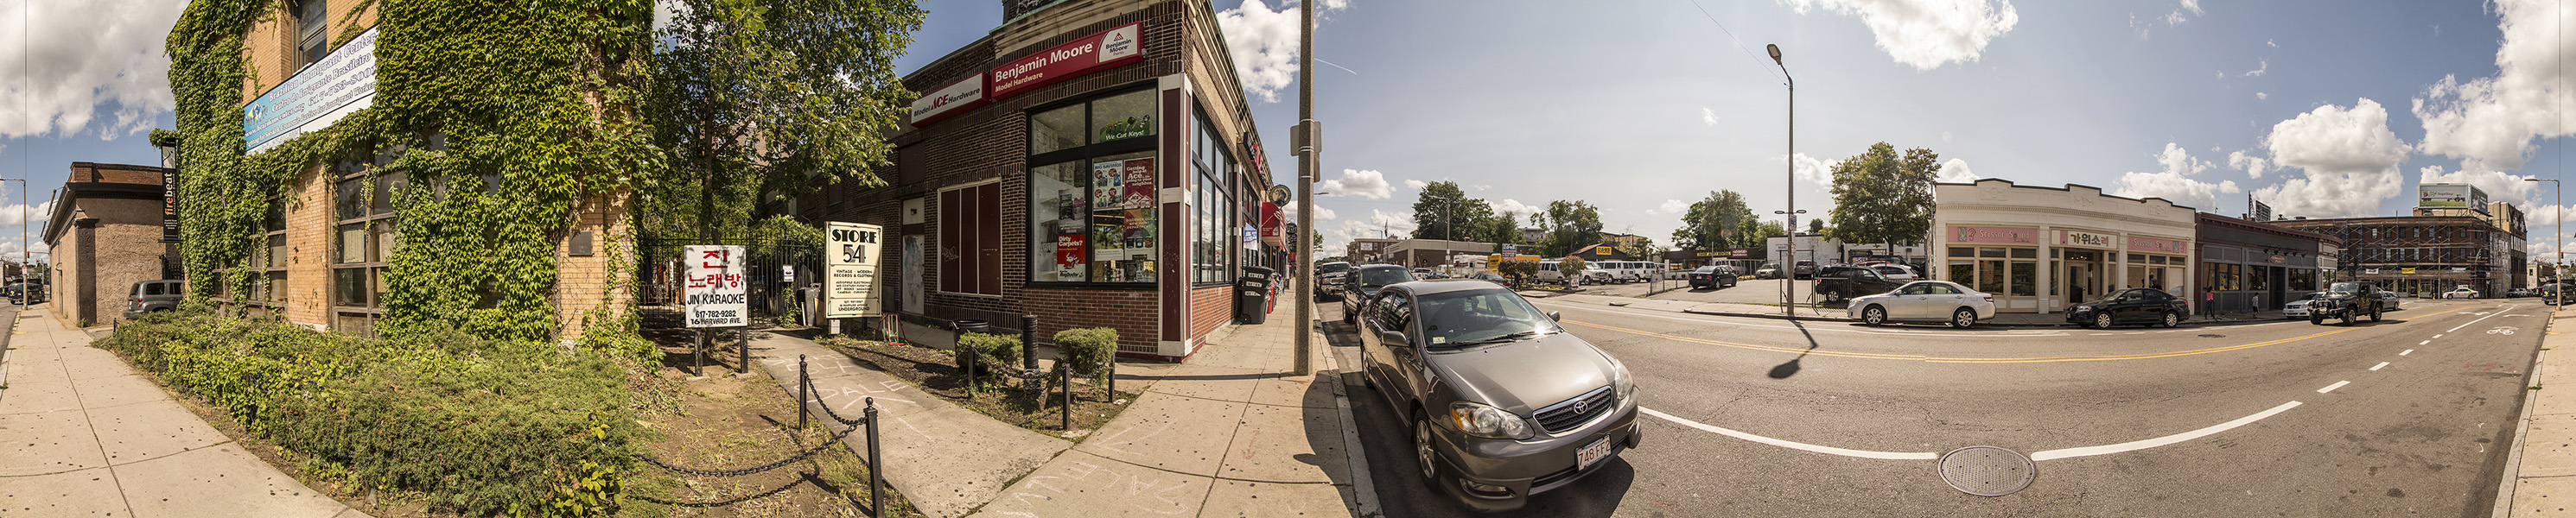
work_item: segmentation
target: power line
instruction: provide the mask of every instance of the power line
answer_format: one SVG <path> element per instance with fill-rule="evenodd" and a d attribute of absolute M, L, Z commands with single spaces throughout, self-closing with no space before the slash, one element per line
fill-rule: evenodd
<path fill-rule="evenodd" d="M 1735 48 L 1748 57 L 1758 62 L 1763 59 L 1751 53 L 1735 35 L 1695 0 L 1690 0 L 1691 4 L 1701 12 L 1709 20 L 1725 33 Z M 1762 70 L 1786 81 L 1786 78 L 1779 73 L 1764 67 Z"/>

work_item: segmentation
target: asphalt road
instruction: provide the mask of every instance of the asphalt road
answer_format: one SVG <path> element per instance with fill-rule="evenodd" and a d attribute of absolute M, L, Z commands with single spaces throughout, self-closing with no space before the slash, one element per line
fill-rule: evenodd
<path fill-rule="evenodd" d="M 1510 516 L 2485 516 L 2492 500 L 2547 309 L 2530 300 L 2417 301 L 2384 322 L 2346 327 L 2290 322 L 2212 327 L 2089 329 L 1950 329 L 1926 326 L 1868 328 L 1853 324 L 1703 316 L 1536 300 L 1545 309 L 1563 311 L 1568 329 L 1620 357 L 1639 376 L 1643 406 L 1672 418 L 1644 416 L 1646 443 L 1582 482 L 1532 499 L 1531 507 Z M 1419 483 L 1395 414 L 1363 386 L 1350 389 L 1379 495 L 1391 517 L 1470 515 Z M 1937 455 L 1982 444 L 2037 457 L 2035 483 L 2006 497 L 1971 496 L 1944 484 Z M 1350 344 L 1335 322 L 1334 344 Z"/>

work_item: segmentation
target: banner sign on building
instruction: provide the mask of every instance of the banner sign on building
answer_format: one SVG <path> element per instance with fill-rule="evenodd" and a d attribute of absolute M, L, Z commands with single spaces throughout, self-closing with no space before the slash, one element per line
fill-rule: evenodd
<path fill-rule="evenodd" d="M 250 153 L 264 152 L 300 134 L 324 128 L 351 113 L 371 106 L 377 84 L 376 29 L 371 28 L 353 38 L 318 62 L 310 65 L 243 107 L 244 143 Z"/>
<path fill-rule="evenodd" d="M 162 235 L 160 243 L 179 243 L 181 234 L 178 213 L 177 194 L 178 174 L 175 164 L 165 164 L 162 173 L 163 193 Z"/>
<path fill-rule="evenodd" d="M 1957 243 L 2036 244 L 2037 233 L 2035 229 L 2021 228 L 1990 227 L 1954 226 L 1949 228 L 1951 236 L 1950 242 Z"/>
<path fill-rule="evenodd" d="M 2155 253 L 2180 254 L 2186 253 L 2188 243 L 2184 241 L 2134 236 L 2128 237 L 2128 250 L 2133 251 Z"/>
<path fill-rule="evenodd" d="M 690 245 L 684 247 L 682 261 L 686 277 L 685 292 L 686 327 L 697 328 L 747 326 L 748 300 L 746 278 L 748 259 L 739 245 Z"/>
<path fill-rule="evenodd" d="M 2113 248 L 2118 238 L 2113 235 L 2067 230 L 2060 230 L 2056 245 L 2101 248 Z"/>
<path fill-rule="evenodd" d="M 2487 202 L 2485 193 L 2470 184 L 2424 184 L 2419 186 L 2419 207 L 2430 208 L 2468 208 L 2484 213 Z"/>
<path fill-rule="evenodd" d="M 1012 61 L 991 70 L 990 98 L 999 99 L 1019 94 L 1056 82 L 1080 76 L 1100 69 L 1122 65 L 1143 59 L 1141 44 L 1141 21 L 1082 37 Z"/>
<path fill-rule="evenodd" d="M 958 114 L 987 103 L 990 99 L 987 95 L 986 74 L 979 72 L 942 88 L 927 93 L 914 101 L 911 107 L 910 125 L 918 127 Z"/>
<path fill-rule="evenodd" d="M 876 301 L 878 273 L 877 259 L 881 249 L 882 226 L 845 222 L 825 222 L 826 239 L 826 257 L 825 318 L 862 318 L 879 316 L 880 310 Z"/>

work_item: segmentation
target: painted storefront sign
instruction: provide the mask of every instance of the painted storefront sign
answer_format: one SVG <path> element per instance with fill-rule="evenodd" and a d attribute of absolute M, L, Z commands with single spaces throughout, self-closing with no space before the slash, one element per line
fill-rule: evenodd
<path fill-rule="evenodd" d="M 1951 243 L 2035 244 L 2037 243 L 2037 230 L 2028 228 L 1958 226 L 1951 226 L 1950 231 Z"/>
<path fill-rule="evenodd" d="M 1082 37 L 1009 62 L 991 71 L 990 97 L 999 99 L 1030 91 L 1038 87 L 1142 59 L 1141 44 L 1141 21 Z"/>
<path fill-rule="evenodd" d="M 310 65 L 243 107 L 244 144 L 250 153 L 264 152 L 298 135 L 327 127 L 351 113 L 371 106 L 377 87 L 376 29 L 371 28 L 348 41 L 320 61 Z"/>
<path fill-rule="evenodd" d="M 881 250 L 882 226 L 847 222 L 825 222 L 826 236 L 826 318 L 863 318 L 879 316 L 880 311 L 877 299 L 878 271 L 877 259 Z"/>

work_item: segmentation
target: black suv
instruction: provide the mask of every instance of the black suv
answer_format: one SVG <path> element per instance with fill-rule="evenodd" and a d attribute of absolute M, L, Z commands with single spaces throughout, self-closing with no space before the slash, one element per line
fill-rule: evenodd
<path fill-rule="evenodd" d="M 2372 284 L 2364 282 L 2336 282 L 2329 286 L 2323 298 L 2312 301 L 2308 306 L 2310 323 L 2321 326 L 2327 318 L 2341 318 L 2344 325 L 2352 325 L 2365 314 L 2374 322 L 2381 321 L 2383 313 L 2390 308 L 2383 307 L 2383 291 Z"/>
<path fill-rule="evenodd" d="M 1891 292 L 1906 282 L 1888 279 L 1869 267 L 1845 265 L 1832 265 L 1819 268 L 1813 275 L 1814 281 L 1813 292 L 1829 301 L 1840 301 L 1852 297 Z"/>
<path fill-rule="evenodd" d="M 2189 313 L 2189 306 L 2185 300 L 2158 289 L 2148 288 L 2135 288 L 2111 293 L 2097 299 L 2077 305 L 2067 311 L 2067 321 L 2078 325 L 2105 328 L 2115 325 L 2135 323 L 2176 327 Z"/>
<path fill-rule="evenodd" d="M 1688 273 L 1687 278 L 1690 287 L 1694 289 L 1705 287 L 1713 289 L 1720 287 L 1732 287 L 1736 285 L 1738 276 L 1734 267 L 1723 265 L 1712 265 L 1700 267 Z"/>

